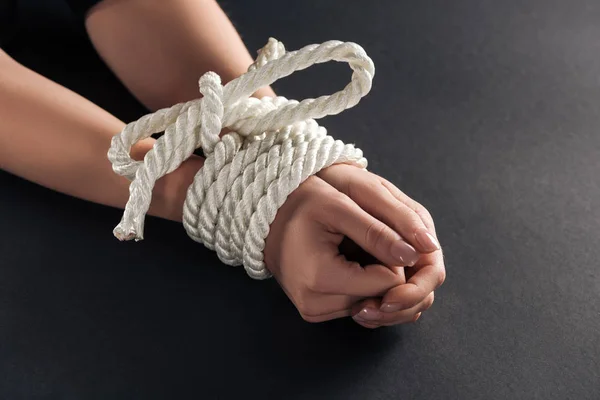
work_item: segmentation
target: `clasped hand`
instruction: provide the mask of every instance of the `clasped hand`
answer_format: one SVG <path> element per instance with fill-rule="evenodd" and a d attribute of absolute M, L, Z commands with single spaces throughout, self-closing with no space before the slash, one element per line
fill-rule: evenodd
<path fill-rule="evenodd" d="M 325 169 L 308 179 L 290 195 L 278 212 L 267 239 L 264 253 L 266 265 L 306 322 L 318 322 L 350 316 L 363 327 L 372 328 L 416 321 L 422 312 L 430 308 L 434 300 L 434 291 L 445 281 L 445 268 L 432 217 L 424 207 L 409 197 L 388 181 L 370 172 L 351 165 L 339 164 Z M 367 265 L 361 265 L 340 252 L 340 245 L 346 237 L 377 260 Z"/>

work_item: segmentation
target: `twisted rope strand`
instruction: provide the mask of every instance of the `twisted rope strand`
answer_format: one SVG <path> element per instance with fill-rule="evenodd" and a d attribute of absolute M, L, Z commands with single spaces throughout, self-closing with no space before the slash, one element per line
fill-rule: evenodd
<path fill-rule="evenodd" d="M 223 262 L 230 265 L 243 265 L 250 276 L 258 280 L 271 276 L 264 264 L 263 252 L 267 235 L 278 210 L 293 191 L 310 176 L 335 163 L 353 163 L 366 169 L 367 163 L 360 149 L 332 138 L 314 119 L 336 114 L 355 105 L 370 91 L 375 66 L 362 48 L 356 44 L 331 41 L 287 53 L 282 43 L 270 38 L 266 46 L 259 50 L 257 58 L 245 74 L 222 87 L 219 75 L 209 71 L 198 80 L 202 98 L 159 110 L 127 125 L 112 141 L 108 156 L 116 173 L 131 179 L 130 196 L 120 222 L 113 233 L 120 240 L 143 239 L 144 217 L 150 206 L 152 189 L 159 178 L 173 171 L 201 146 L 207 159 L 188 189 L 183 211 L 183 224 L 190 237 L 216 252 Z M 260 88 L 314 64 L 332 61 L 347 62 L 353 71 L 351 82 L 342 90 L 331 95 L 297 101 L 281 97 L 257 99 L 250 96 Z M 129 155 L 132 145 L 162 130 L 165 134 L 158 139 L 142 161 L 135 161 Z M 220 138 L 219 134 L 225 126 L 233 131 Z"/>

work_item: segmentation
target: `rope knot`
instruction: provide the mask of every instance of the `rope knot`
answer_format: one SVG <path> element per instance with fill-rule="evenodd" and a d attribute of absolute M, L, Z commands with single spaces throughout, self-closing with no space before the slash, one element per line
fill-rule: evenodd
<path fill-rule="evenodd" d="M 214 72 L 210 71 L 202 76 L 199 81 L 199 90 L 203 97 L 203 104 L 200 110 L 201 115 L 200 126 L 200 145 L 204 150 L 206 155 L 213 152 L 214 147 L 219 140 L 219 134 L 222 128 L 222 119 L 224 110 L 223 99 L 223 89 L 220 76 Z"/>
<path fill-rule="evenodd" d="M 355 105 L 369 92 L 374 72 L 373 63 L 361 47 L 353 43 L 331 41 L 286 53 L 283 43 L 271 38 L 246 73 L 224 86 L 216 72 L 207 72 L 199 79 L 199 88 L 202 98 L 159 110 L 127 125 L 112 141 L 108 156 L 115 172 L 131 179 L 130 196 L 121 221 L 113 232 L 119 240 L 142 239 L 144 218 L 150 205 L 152 190 L 156 180 L 179 167 L 198 147 L 202 147 L 207 158 L 188 190 L 183 211 L 183 223 L 189 237 L 216 251 L 222 262 L 231 265 L 243 265 L 250 276 L 259 279 L 271 276 L 263 261 L 263 252 L 266 238 L 277 211 L 291 192 L 310 176 L 335 163 L 353 163 L 365 169 L 367 164 L 360 149 L 332 138 L 315 120 L 324 116 L 336 114 Z M 342 90 L 334 94 L 298 102 L 281 97 L 257 99 L 251 96 L 255 91 L 297 71 L 331 60 L 347 62 L 353 70 L 351 82 Z M 165 134 L 157 140 L 142 162 L 132 160 L 129 154 L 132 144 L 164 129 Z M 222 128 L 229 128 L 231 132 L 219 137 Z"/>

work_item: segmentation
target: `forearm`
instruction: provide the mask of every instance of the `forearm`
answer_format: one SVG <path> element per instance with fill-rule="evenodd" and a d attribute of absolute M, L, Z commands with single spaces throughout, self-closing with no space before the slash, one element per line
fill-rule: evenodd
<path fill-rule="evenodd" d="M 0 140 L 0 168 L 49 188 L 80 198 L 106 205 L 123 208 L 128 198 L 129 181 L 113 172 L 106 155 L 112 137 L 123 128 L 124 123 L 87 100 L 65 88 L 20 65 L 0 50 Z M 185 190 L 202 164 L 202 160 L 198 156 L 185 162 L 181 168 L 159 181 L 154 192 L 154 199 L 150 213 L 165 218 L 180 220 Z M 132 151 L 134 157 L 140 159 L 153 144 L 153 138 L 138 143 Z"/>
<path fill-rule="evenodd" d="M 167 8 L 163 0 L 105 0 L 90 11 L 86 24 L 91 39 L 101 56 L 132 93 L 150 109 L 157 109 L 199 97 L 197 82 L 200 75 L 209 70 L 217 72 L 225 83 L 244 73 L 253 61 L 233 26 L 214 0 L 170 0 Z M 121 208 L 127 202 L 129 182 L 113 172 L 106 155 L 112 137 L 123 128 L 124 123 L 80 96 L 18 64 L 0 50 L 0 135 L 0 168 L 49 188 L 90 201 Z M 159 180 L 154 190 L 150 214 L 180 221 L 185 191 L 204 162 L 201 158 L 194 156 L 172 173 Z M 148 139 L 137 144 L 132 151 L 134 158 L 141 159 L 155 141 Z M 267 87 L 257 92 L 257 96 L 274 95 L 271 89 Z"/>
<path fill-rule="evenodd" d="M 88 33 L 97 51 L 118 77 L 138 99 L 150 109 L 154 110 L 199 97 L 197 82 L 200 76 L 207 71 L 213 71 L 219 74 L 225 83 L 244 73 L 252 62 L 252 58 L 229 19 L 214 0 L 104 0 L 89 12 L 86 22 Z M 257 91 L 257 96 L 274 95 L 269 87 Z"/>

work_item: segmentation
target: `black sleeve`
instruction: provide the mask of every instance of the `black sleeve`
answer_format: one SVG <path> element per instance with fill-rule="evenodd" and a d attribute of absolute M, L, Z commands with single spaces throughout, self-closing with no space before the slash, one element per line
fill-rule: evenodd
<path fill-rule="evenodd" d="M 11 39 L 15 35 L 17 16 L 17 6 L 18 0 L 0 0 L 0 48 L 5 48 Z M 81 20 L 83 20 L 90 8 L 102 1 L 103 0 L 66 0 L 66 2 L 75 15 Z M 58 2 L 63 0 L 54 0 Z"/>
<path fill-rule="evenodd" d="M 16 24 L 16 4 L 17 0 L 0 0 L 0 48 L 4 47 L 13 35 Z"/>
<path fill-rule="evenodd" d="M 89 9 L 98 3 L 99 3 L 103 0 L 66 0 L 68 4 L 72 11 L 76 14 L 79 19 L 84 19 Z"/>

